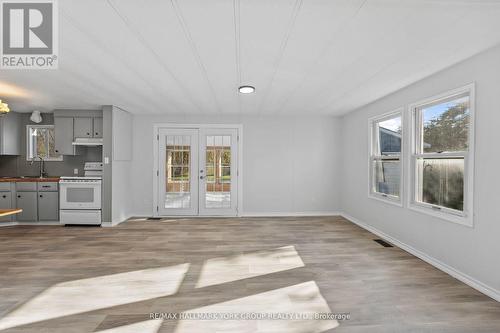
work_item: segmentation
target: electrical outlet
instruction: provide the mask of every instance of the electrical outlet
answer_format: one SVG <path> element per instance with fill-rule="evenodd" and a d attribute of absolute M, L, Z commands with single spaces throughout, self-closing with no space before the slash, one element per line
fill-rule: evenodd
<path fill-rule="evenodd" d="M 76 167 L 74 170 L 74 175 L 78 175 L 78 170 Z"/>

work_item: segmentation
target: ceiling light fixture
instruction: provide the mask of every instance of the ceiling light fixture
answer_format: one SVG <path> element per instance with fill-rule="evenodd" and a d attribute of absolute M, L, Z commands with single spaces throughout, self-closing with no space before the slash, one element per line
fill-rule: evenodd
<path fill-rule="evenodd" d="M 10 112 L 10 110 L 8 106 L 8 104 L 4 103 L 0 100 L 0 115 L 8 114 L 6 113 Z"/>
<path fill-rule="evenodd" d="M 240 86 L 238 89 L 240 93 L 244 94 L 248 94 L 256 92 L 255 91 L 255 87 L 251 86 Z"/>
<path fill-rule="evenodd" d="M 30 120 L 35 123 L 39 123 L 43 121 L 40 111 L 36 110 L 35 109 L 32 113 L 31 117 L 30 115 Z"/>

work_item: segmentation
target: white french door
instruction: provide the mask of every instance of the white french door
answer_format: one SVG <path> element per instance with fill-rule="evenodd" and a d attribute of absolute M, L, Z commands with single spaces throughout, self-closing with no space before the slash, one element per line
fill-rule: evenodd
<path fill-rule="evenodd" d="M 200 156 L 199 161 L 200 166 L 199 185 L 199 215 L 237 215 L 237 183 L 238 179 L 237 174 L 237 129 L 200 129 L 199 136 L 200 147 L 199 152 Z"/>
<path fill-rule="evenodd" d="M 159 215 L 198 215 L 198 181 L 197 177 L 198 163 L 198 129 L 162 129 L 158 130 L 159 150 L 158 182 L 159 188 L 158 190 L 159 198 L 157 209 Z"/>
<path fill-rule="evenodd" d="M 238 129 L 222 128 L 201 128 L 197 129 L 177 128 L 158 128 L 158 163 L 157 184 L 158 188 L 157 215 L 164 216 L 182 215 L 223 216 L 237 216 L 238 193 L 238 174 L 237 170 L 238 162 Z"/>

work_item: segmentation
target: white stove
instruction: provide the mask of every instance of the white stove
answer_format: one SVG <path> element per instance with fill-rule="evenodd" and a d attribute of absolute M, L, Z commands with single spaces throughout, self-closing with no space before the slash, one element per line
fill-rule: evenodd
<path fill-rule="evenodd" d="M 76 177 L 68 176 L 62 176 L 64 177 L 60 177 L 60 182 L 65 182 L 63 183 L 70 182 L 98 182 L 102 181 L 102 177 L 88 177 L 82 176 L 84 177 L 80 177 L 74 176 Z"/>
<path fill-rule="evenodd" d="M 90 224 L 101 225 L 101 202 L 102 180 L 102 163 L 98 162 L 87 162 L 85 165 L 85 176 L 81 177 L 76 177 L 72 176 L 66 177 L 61 177 L 59 182 L 60 188 L 60 224 Z"/>

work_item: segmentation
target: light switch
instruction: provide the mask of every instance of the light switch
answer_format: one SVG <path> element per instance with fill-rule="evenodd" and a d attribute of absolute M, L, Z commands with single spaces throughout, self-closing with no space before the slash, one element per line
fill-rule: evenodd
<path fill-rule="evenodd" d="M 78 170 L 76 167 L 74 170 L 74 175 L 78 175 Z"/>
<path fill-rule="evenodd" d="M 104 157 L 104 164 L 109 164 L 109 157 Z"/>

